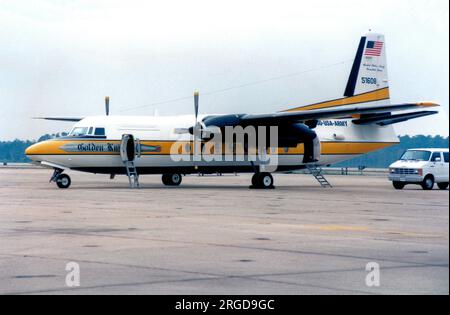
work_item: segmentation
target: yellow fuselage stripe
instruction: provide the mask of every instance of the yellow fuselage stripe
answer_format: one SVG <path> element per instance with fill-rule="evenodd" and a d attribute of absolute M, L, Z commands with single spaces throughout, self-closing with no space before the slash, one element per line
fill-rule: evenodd
<path fill-rule="evenodd" d="M 78 152 L 68 152 L 61 149 L 61 147 L 67 144 L 94 143 L 102 142 L 112 144 L 120 144 L 120 140 L 49 140 L 30 147 L 26 152 L 27 155 L 119 155 L 119 152 L 109 151 L 96 152 L 90 151 Z M 346 155 L 363 154 L 385 148 L 397 144 L 393 142 L 321 142 L 321 153 L 327 155 Z M 142 152 L 142 155 L 170 155 L 172 147 L 176 142 L 174 141 L 144 141 L 140 140 L 141 145 L 156 146 L 160 147 L 159 152 Z M 300 143 L 297 147 L 289 148 L 278 148 L 278 155 L 295 155 L 304 153 L 304 145 Z M 193 143 L 190 141 L 180 141 L 176 154 L 188 154 L 193 151 Z M 243 151 L 238 150 L 237 154 L 243 154 Z M 224 147 L 221 152 L 225 152 Z M 210 150 L 212 155 L 214 150 Z"/>

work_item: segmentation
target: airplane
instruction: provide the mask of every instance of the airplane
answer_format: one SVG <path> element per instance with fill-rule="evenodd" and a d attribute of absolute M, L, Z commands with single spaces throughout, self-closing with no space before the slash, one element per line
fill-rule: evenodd
<path fill-rule="evenodd" d="M 241 114 L 199 115 L 199 93 L 194 94 L 194 115 L 162 116 L 121 116 L 109 115 L 109 97 L 105 98 L 106 115 L 81 118 L 61 117 L 37 117 L 45 120 L 76 122 L 68 135 L 34 144 L 27 148 L 25 153 L 34 163 L 54 170 L 49 182 L 55 182 L 59 188 L 69 188 L 72 179 L 63 171 L 70 170 L 101 174 L 109 174 L 112 180 L 116 175 L 128 175 L 130 187 L 139 187 L 138 176 L 148 174 L 162 174 L 162 183 L 167 186 L 177 186 L 181 184 L 183 175 L 192 174 L 237 173 L 253 173 L 251 188 L 274 189 L 274 180 L 271 173 L 308 169 L 325 187 L 328 182 L 320 174 L 321 167 L 341 162 L 369 152 L 386 148 L 399 143 L 392 124 L 439 113 L 429 109 L 440 105 L 431 102 L 391 104 L 386 57 L 385 35 L 370 33 L 361 37 L 347 83 L 343 97 L 266 114 Z M 241 155 L 242 159 L 197 160 L 192 157 L 211 139 L 211 133 L 223 132 L 227 128 L 245 127 L 277 127 L 277 147 L 270 150 L 266 147 L 257 151 L 258 155 L 278 155 L 276 168 L 268 171 L 265 159 L 249 160 L 250 148 L 238 151 L 231 142 L 232 154 Z M 174 153 L 173 147 L 182 144 Z M 223 143 L 224 146 L 230 147 L 230 143 Z M 222 157 L 223 152 L 218 149 Z"/>

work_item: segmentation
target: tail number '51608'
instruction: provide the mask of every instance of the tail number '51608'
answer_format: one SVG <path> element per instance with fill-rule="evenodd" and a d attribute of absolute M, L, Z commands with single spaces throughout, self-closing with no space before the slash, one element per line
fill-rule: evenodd
<path fill-rule="evenodd" d="M 377 84 L 377 80 L 376 78 L 366 77 L 362 77 L 362 84 L 368 84 L 375 85 Z"/>

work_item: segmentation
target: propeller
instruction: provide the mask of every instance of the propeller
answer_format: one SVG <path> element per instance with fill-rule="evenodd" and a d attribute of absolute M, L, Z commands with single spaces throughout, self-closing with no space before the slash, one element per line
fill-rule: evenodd
<path fill-rule="evenodd" d="M 199 105 L 199 92 L 195 90 L 194 95 L 194 109 L 195 123 L 193 127 L 187 128 L 178 128 L 174 129 L 174 133 L 179 134 L 191 134 L 195 136 L 195 132 L 197 128 L 197 130 L 201 130 L 201 125 L 198 121 Z"/>
<path fill-rule="evenodd" d="M 198 152 L 200 148 L 198 148 L 199 144 L 198 145 L 198 140 L 201 135 L 199 136 L 199 132 L 201 134 L 201 125 L 198 121 L 199 103 L 199 92 L 195 90 L 194 95 L 194 105 L 195 119 L 195 123 L 192 134 L 193 134 L 193 155 L 194 162 L 198 160 Z"/>
<path fill-rule="evenodd" d="M 109 116 L 109 103 L 110 99 L 109 96 L 105 96 L 105 106 L 106 116 Z"/>
<path fill-rule="evenodd" d="M 197 90 L 195 93 L 194 91 L 194 96 L 195 118 L 196 126 L 198 122 L 199 103 L 199 93 Z"/>

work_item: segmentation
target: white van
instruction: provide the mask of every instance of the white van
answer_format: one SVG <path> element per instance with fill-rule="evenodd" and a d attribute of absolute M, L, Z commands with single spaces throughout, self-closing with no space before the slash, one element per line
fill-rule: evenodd
<path fill-rule="evenodd" d="M 390 165 L 389 172 L 389 180 L 391 180 L 395 189 L 403 189 L 406 184 L 416 184 L 421 185 L 424 190 L 432 190 L 436 182 L 440 190 L 446 190 L 449 185 L 449 149 L 408 149 L 398 161 Z"/>

